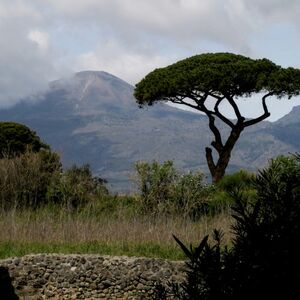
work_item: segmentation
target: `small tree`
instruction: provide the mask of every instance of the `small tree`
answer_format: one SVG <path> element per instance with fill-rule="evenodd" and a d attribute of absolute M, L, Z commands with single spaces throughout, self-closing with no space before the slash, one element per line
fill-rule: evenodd
<path fill-rule="evenodd" d="M 4 157 L 11 157 L 19 155 L 24 153 L 28 150 L 33 152 L 37 152 L 42 149 L 48 149 L 49 151 L 50 147 L 42 142 L 35 132 L 31 130 L 25 125 L 13 122 L 0 122 L 0 159 Z"/>
<path fill-rule="evenodd" d="M 218 155 L 217 162 L 213 160 L 212 148 L 206 147 L 206 157 L 208 166 L 214 182 L 218 182 L 224 175 L 233 149 L 243 130 L 247 127 L 259 123 L 270 116 L 266 102 L 267 98 L 273 96 L 280 98 L 285 96 L 289 98 L 300 93 L 300 70 L 291 68 L 285 69 L 266 59 L 255 60 L 239 55 L 227 53 L 197 55 L 183 60 L 164 68 L 157 69 L 150 73 L 136 86 L 134 94 L 140 106 L 153 104 L 159 101 L 170 101 L 176 104 L 184 105 L 206 114 L 209 121 L 209 127 L 213 134 L 214 139 L 211 145 L 216 151 Z M 248 97 L 257 93 L 263 93 L 262 100 L 263 114 L 253 119 L 247 119 L 242 115 L 236 102 L 236 97 Z M 236 120 L 230 120 L 219 110 L 224 102 L 229 103 L 235 113 Z M 220 131 L 216 124 L 216 118 L 230 127 L 230 133 L 225 141 L 222 137 Z"/>

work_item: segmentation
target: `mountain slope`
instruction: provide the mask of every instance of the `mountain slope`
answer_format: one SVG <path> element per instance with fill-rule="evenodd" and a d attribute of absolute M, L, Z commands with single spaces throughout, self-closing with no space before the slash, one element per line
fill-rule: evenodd
<path fill-rule="evenodd" d="M 36 130 L 39 135 L 57 151 L 61 153 L 64 165 L 89 163 L 94 171 L 109 181 L 113 190 L 127 190 L 131 188 L 129 178 L 132 174 L 134 163 L 139 160 L 146 160 L 150 161 L 154 159 L 162 161 L 169 159 L 175 160 L 177 168 L 188 170 L 202 170 L 207 173 L 204 149 L 212 140 L 206 117 L 202 115 L 180 110 L 163 104 L 157 104 L 151 107 L 140 109 L 135 102 L 133 95 L 133 87 L 119 78 L 104 72 L 85 71 L 75 74 L 72 78 L 58 80 L 50 84 L 49 89 L 33 103 L 26 100 L 10 109 L 0 110 L 0 119 L 21 122 Z M 264 122 L 245 131 L 233 153 L 229 169 L 234 170 L 241 168 L 253 170 L 266 164 L 267 160 L 274 156 L 282 153 L 295 152 L 299 145 L 282 137 L 281 125 L 272 124 L 268 122 Z M 222 128 L 223 134 L 227 130 Z"/>

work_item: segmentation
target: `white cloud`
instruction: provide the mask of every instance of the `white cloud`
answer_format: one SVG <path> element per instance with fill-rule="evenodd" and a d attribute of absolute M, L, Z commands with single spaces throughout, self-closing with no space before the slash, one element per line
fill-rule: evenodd
<path fill-rule="evenodd" d="M 25 2 L 21 0 L 2 0 L 0 4 L 0 16 L 1 24 L 3 25 L 7 20 L 12 19 L 16 20 L 18 23 L 18 20 L 24 19 L 31 20 L 31 22 L 35 22 L 39 20 L 41 20 L 41 16 L 39 12 L 34 9 L 30 4 L 30 2 L 31 1 Z"/>
<path fill-rule="evenodd" d="M 31 30 L 28 35 L 29 40 L 30 40 L 36 43 L 39 48 L 43 51 L 48 51 L 49 49 L 49 35 L 45 32 L 40 31 L 35 29 L 36 30 Z"/>
<path fill-rule="evenodd" d="M 111 73 L 132 84 L 136 83 L 143 78 L 145 74 L 156 68 L 168 65 L 173 62 L 172 57 L 168 57 L 147 53 L 140 53 L 132 52 L 125 48 L 116 41 L 111 39 L 100 45 L 93 51 L 88 52 L 78 56 L 74 62 L 74 67 L 76 71 L 85 70 L 103 70 Z"/>
<path fill-rule="evenodd" d="M 44 21 L 43 14 L 28 2 L 16 0 L 2 0 L 0 4 L 0 77 L 0 107 L 11 106 L 22 99 L 30 96 L 46 88 L 50 79 L 54 79 L 57 75 L 55 68 L 56 53 L 50 48 L 48 34 L 42 29 L 38 29 L 45 26 Z"/>
<path fill-rule="evenodd" d="M 91 23 L 101 26 L 109 23 L 109 27 L 122 33 L 125 38 L 129 36 L 135 36 L 137 41 L 141 33 L 143 38 L 154 35 L 172 40 L 190 47 L 199 41 L 204 39 L 244 48 L 244 44 L 247 43 L 246 36 L 255 26 L 248 15 L 242 2 L 238 1 L 208 0 L 155 0 L 151 1 L 145 0 L 118 0 L 102 1 L 91 0 L 87 1 L 81 0 L 76 1 L 66 0 L 48 0 L 49 5 L 55 8 L 62 18 L 68 22 L 85 22 L 89 19 Z M 236 13 L 237 2 L 240 2 L 239 7 L 239 14 Z"/>
<path fill-rule="evenodd" d="M 266 24 L 279 21 L 292 23 L 300 29 L 300 2 L 296 0 L 226 0 L 151 0 L 76 0 L 44 0 L 67 22 L 87 22 L 99 25 L 108 25 L 115 30 L 122 32 L 125 36 L 142 32 L 143 36 L 148 35 L 157 35 L 177 40 L 178 43 L 183 42 L 190 45 L 202 39 L 233 46 L 238 50 L 247 48 L 250 35 L 263 29 Z"/>

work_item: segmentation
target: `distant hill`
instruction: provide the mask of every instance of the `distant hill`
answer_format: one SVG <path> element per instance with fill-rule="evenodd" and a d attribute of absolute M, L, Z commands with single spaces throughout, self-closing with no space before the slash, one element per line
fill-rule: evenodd
<path fill-rule="evenodd" d="M 72 78 L 58 80 L 50 83 L 49 89 L 39 96 L 34 102 L 25 100 L 11 108 L 0 110 L 0 120 L 9 120 L 24 123 L 37 132 L 39 136 L 55 150 L 61 154 L 64 166 L 69 166 L 73 164 L 89 163 L 95 173 L 107 179 L 114 191 L 128 191 L 132 189 L 129 178 L 133 175 L 134 163 L 139 160 L 157 160 L 162 161 L 170 159 L 175 160 L 177 167 L 183 170 L 201 170 L 208 173 L 206 164 L 204 148 L 209 145 L 212 139 L 206 116 L 177 109 L 164 104 L 158 104 L 151 107 L 140 109 L 136 103 L 133 94 L 133 87 L 124 81 L 106 72 L 85 71 L 75 74 Z M 274 123 L 264 122 L 245 131 L 233 153 L 229 170 L 236 170 L 242 168 L 254 170 L 265 165 L 269 159 L 279 154 L 284 154 L 297 151 L 300 147 L 300 119 L 298 123 L 295 110 L 300 111 L 298 106 L 290 114 L 293 118 L 287 116 Z"/>

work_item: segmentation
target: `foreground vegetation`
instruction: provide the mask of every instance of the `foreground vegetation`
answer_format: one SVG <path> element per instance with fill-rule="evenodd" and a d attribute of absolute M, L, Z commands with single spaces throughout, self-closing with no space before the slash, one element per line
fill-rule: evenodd
<path fill-rule="evenodd" d="M 94 253 L 116 255 L 143 256 L 176 259 L 183 259 L 184 255 L 176 245 L 171 233 L 186 237 L 186 241 L 197 242 L 200 237 L 208 233 L 215 227 L 222 227 L 228 234 L 228 243 L 230 238 L 229 200 L 225 198 L 223 203 L 218 196 L 214 202 L 210 197 L 213 189 L 203 184 L 203 176 L 199 174 L 179 174 L 174 168 L 172 162 L 159 163 L 137 163 L 137 184 L 140 190 L 136 195 L 126 196 L 110 195 L 105 187 L 105 182 L 100 178 L 92 176 L 89 166 L 73 167 L 63 172 L 55 154 L 54 159 L 50 154 L 26 152 L 15 158 L 3 158 L 0 162 L 0 258 L 41 252 L 80 253 Z M 185 196 L 186 202 L 182 201 Z"/>
<path fill-rule="evenodd" d="M 221 227 L 230 235 L 230 221 L 228 214 L 231 200 L 227 198 L 213 186 L 206 185 L 203 180 L 204 176 L 200 173 L 183 174 L 176 170 L 170 160 L 161 164 L 154 162 L 148 163 L 139 161 L 136 165 L 136 174 L 137 194 L 129 196 L 112 195 L 108 191 L 105 180 L 93 175 L 88 165 L 75 166 L 63 171 L 58 155 L 46 147 L 33 151 L 24 145 L 16 151 L 8 152 L 13 147 L 7 147 L 5 153 L 0 160 L 0 258 L 39 252 L 84 253 L 97 253 L 119 255 L 133 255 L 180 259 L 184 257 L 172 237 L 172 233 L 185 237 L 187 241 L 197 242 L 200 237 L 208 233 L 215 227 Z M 229 185 L 224 181 L 223 191 Z"/>
<path fill-rule="evenodd" d="M 0 144 L 7 146 L 0 159 L 0 258 L 40 252 L 81 253 L 92 253 L 116 255 L 145 256 L 178 259 L 188 258 L 186 280 L 181 283 L 169 283 L 167 287 L 158 285 L 156 299 L 166 299 L 169 293 L 180 299 L 268 299 L 289 299 L 298 292 L 300 273 L 300 155 L 281 156 L 271 161 L 269 166 L 255 175 L 242 171 L 222 178 L 217 184 L 205 185 L 202 173 L 183 174 L 175 169 L 172 162 L 138 162 L 136 166 L 137 194 L 129 196 L 110 195 L 104 179 L 93 175 L 88 165 L 63 170 L 58 155 L 45 145 L 34 151 L 30 148 L 8 143 L 7 137 L 0 132 Z M 36 140 L 29 130 L 25 130 L 25 136 L 30 134 L 29 141 Z"/>
<path fill-rule="evenodd" d="M 175 295 L 177 299 L 195 300 L 200 299 L 214 300 L 237 299 L 291 299 L 297 295 L 300 275 L 300 248 L 299 243 L 300 229 L 300 154 L 290 157 L 279 157 L 271 161 L 270 165 L 256 176 L 252 183 L 256 190 L 256 195 L 250 199 L 238 189 L 233 189 L 231 193 L 234 199 L 232 207 L 234 221 L 232 226 L 233 236 L 231 247 L 224 247 L 222 230 L 214 230 L 212 243 L 208 235 L 203 238 L 197 247 L 186 247 L 184 243 L 175 236 L 177 242 L 188 258 L 187 267 L 187 279 L 182 283 L 171 283 L 167 290 L 163 287 L 159 288 L 157 299 L 166 299 L 167 292 Z"/>

